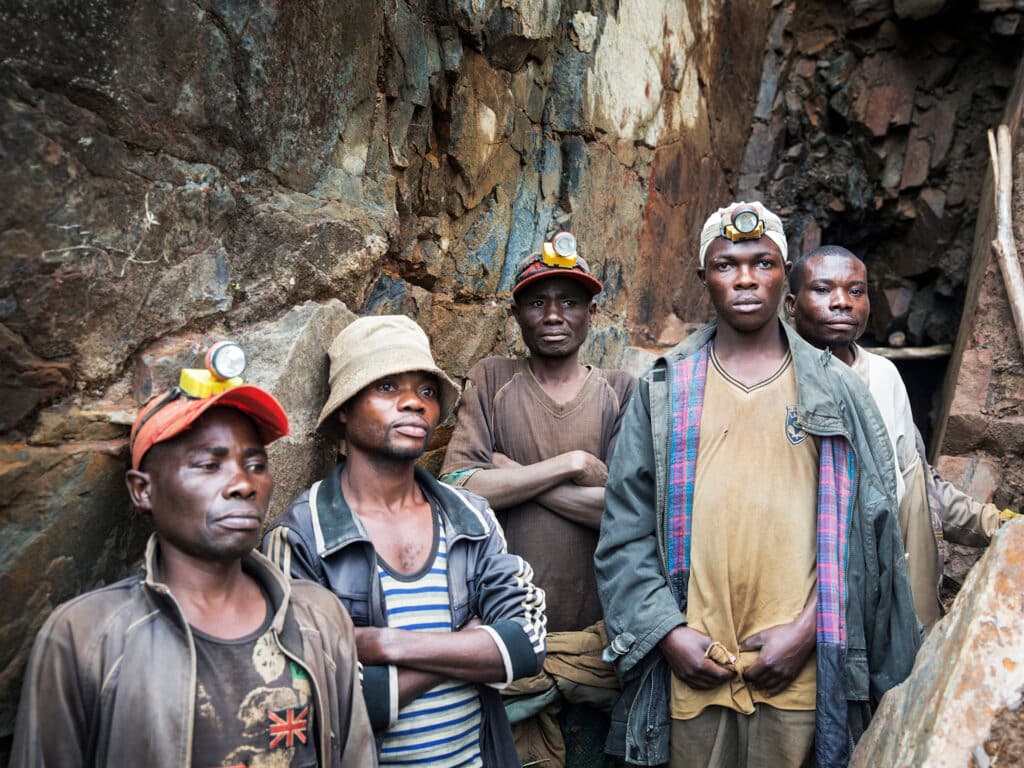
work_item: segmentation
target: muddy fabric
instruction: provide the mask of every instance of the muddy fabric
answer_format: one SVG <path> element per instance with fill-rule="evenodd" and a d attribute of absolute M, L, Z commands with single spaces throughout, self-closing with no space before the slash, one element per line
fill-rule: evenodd
<path fill-rule="evenodd" d="M 796 380 L 789 355 L 775 375 L 750 388 L 726 374 L 712 350 L 706 381 L 694 491 L 687 617 L 689 625 L 716 641 L 728 655 L 736 657 L 735 669 L 740 673 L 758 659 L 758 651 L 739 653 L 739 641 L 764 629 L 792 621 L 799 615 L 816 585 L 816 519 L 819 452 L 814 438 L 795 426 Z M 714 704 L 748 714 L 767 697 L 745 684 L 741 674 L 709 691 L 694 690 L 673 675 L 670 710 L 673 719 L 690 719 Z M 815 706 L 815 656 L 811 656 L 791 686 L 770 700 L 777 709 L 814 710 Z"/>
<path fill-rule="evenodd" d="M 634 377 L 620 371 L 603 371 L 592 366 L 578 394 L 568 402 L 558 404 L 548 395 L 533 374 L 527 361 L 491 356 L 472 368 L 458 412 L 458 424 L 448 447 L 442 474 L 492 467 L 493 452 L 499 452 L 522 464 L 532 464 L 572 450 L 586 450 L 607 463 L 611 458 L 622 412 L 634 388 Z M 592 560 L 599 533 L 555 514 L 539 503 L 529 502 L 498 512 L 498 518 L 504 528 L 510 552 L 522 556 L 534 567 L 535 583 L 546 591 L 549 632 L 577 631 L 602 618 Z"/>
<path fill-rule="evenodd" d="M 926 483 L 926 469 L 917 450 L 917 432 L 906 387 L 897 369 L 889 360 L 854 346 L 855 357 L 851 368 L 868 387 L 879 409 L 891 440 L 897 472 L 900 525 L 916 612 L 921 623 L 927 627 L 942 616 L 936 585 L 941 574 L 938 557 L 937 536 L 942 536 L 937 517 L 931 514 Z"/>
<path fill-rule="evenodd" d="M 548 652 L 542 673 L 516 681 L 503 690 L 503 695 L 515 703 L 509 709 L 521 708 L 526 712 L 530 701 L 545 702 L 530 718 L 514 723 L 513 733 L 520 758 L 526 765 L 536 762 L 543 766 L 566 766 L 566 743 L 559 725 L 559 717 L 566 703 L 581 705 L 608 714 L 618 697 L 619 683 L 613 666 L 601 660 L 602 649 L 607 645 L 603 620 L 579 632 L 552 633 L 548 635 Z M 557 697 L 549 695 L 552 690 L 557 691 Z"/>
<path fill-rule="evenodd" d="M 923 626 L 929 627 L 942 616 L 942 609 L 936 588 L 939 571 L 938 549 L 929 509 L 924 466 L 918 461 L 913 473 L 908 479 L 906 493 L 899 509 L 899 522 L 907 557 L 907 566 L 917 615 Z"/>
<path fill-rule="evenodd" d="M 258 765 L 279 768 L 303 768 L 317 765 L 314 732 L 314 707 L 308 675 L 284 655 L 269 630 L 272 617 L 269 601 L 267 615 L 262 627 L 249 635 L 232 641 L 215 638 L 192 628 L 197 660 L 197 688 L 192 763 L 197 768 Z"/>
<path fill-rule="evenodd" d="M 689 720 L 673 720 L 671 727 L 669 768 L 800 768 L 813 765 L 812 751 L 815 726 L 815 715 L 813 711 L 786 711 L 764 704 L 758 704 L 753 714 L 745 715 L 724 707 L 710 707 L 697 717 Z"/>

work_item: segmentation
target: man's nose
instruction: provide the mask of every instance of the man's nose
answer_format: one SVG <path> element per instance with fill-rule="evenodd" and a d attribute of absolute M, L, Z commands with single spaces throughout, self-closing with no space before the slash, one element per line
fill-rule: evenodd
<path fill-rule="evenodd" d="M 543 319 L 544 323 L 560 323 L 565 319 L 559 302 L 551 302 L 546 304 L 544 308 Z"/>
<path fill-rule="evenodd" d="M 234 475 L 226 488 L 226 495 L 230 498 L 239 498 L 248 499 L 253 498 L 256 494 L 256 488 L 244 466 L 239 465 L 236 469 Z"/>
<path fill-rule="evenodd" d="M 736 283 L 737 287 L 749 287 L 757 284 L 755 268 L 751 265 L 746 264 L 742 264 L 738 266 L 736 278 Z"/>
<path fill-rule="evenodd" d="M 425 411 L 425 406 L 423 398 L 416 388 L 410 387 L 402 390 L 400 394 L 399 403 L 399 410 Z"/>
<path fill-rule="evenodd" d="M 847 291 L 839 289 L 832 291 L 830 307 L 834 309 L 840 310 L 849 310 L 852 306 L 852 301 Z"/>

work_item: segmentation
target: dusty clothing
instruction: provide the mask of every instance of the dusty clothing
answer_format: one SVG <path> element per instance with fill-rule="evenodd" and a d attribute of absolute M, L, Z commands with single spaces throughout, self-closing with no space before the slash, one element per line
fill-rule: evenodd
<path fill-rule="evenodd" d="M 808 344 L 786 325 L 780 325 L 792 352 L 798 393 L 794 425 L 821 438 L 821 477 L 833 482 L 828 506 L 819 501 L 819 549 L 829 560 L 841 552 L 846 563 L 818 560 L 818 568 L 829 567 L 829 604 L 822 607 L 823 579 L 819 578 L 815 759 L 822 768 L 847 765 L 853 745 L 867 727 L 872 711 L 886 691 L 907 678 L 922 637 L 914 609 L 896 517 L 895 467 L 885 426 L 869 391 L 849 368 Z M 672 509 L 674 474 L 696 462 L 673 449 L 679 433 L 677 423 L 689 404 L 703 400 L 703 383 L 682 382 L 675 376 L 684 361 L 699 356 L 717 330 L 713 324 L 699 330 L 661 358 L 641 377 L 625 414 L 607 484 L 605 509 L 595 563 L 610 644 L 607 653 L 615 659 L 624 690 L 614 709 L 606 749 L 636 765 L 659 765 L 669 760 L 671 727 L 679 722 L 669 718 L 670 669 L 657 644 L 670 630 L 688 621 L 686 583 L 673 565 L 673 545 L 680 538 L 672 523 L 682 521 L 686 498 L 677 498 L 678 508 Z M 850 450 L 834 452 L 832 468 L 826 467 L 826 448 L 841 448 L 846 441 Z M 839 491 L 854 491 L 851 506 L 838 505 Z M 699 432 L 700 416 L 688 420 L 682 433 Z M 837 513 L 848 512 L 848 525 L 839 525 Z M 837 641 L 821 643 L 822 634 L 836 636 Z M 833 531 L 839 534 L 831 546 L 825 535 Z M 849 471 L 847 487 L 839 469 Z M 835 520 L 822 517 L 830 510 Z"/>
<path fill-rule="evenodd" d="M 507 710 L 513 723 L 513 734 L 518 752 L 525 765 L 562 766 L 566 760 L 565 742 L 557 718 L 564 702 L 584 705 L 609 714 L 618 697 L 619 682 L 613 666 L 602 660 L 602 652 L 607 643 L 603 620 L 581 631 L 548 634 L 548 651 L 542 671 L 533 677 L 518 680 L 503 691 Z"/>
<path fill-rule="evenodd" d="M 37 635 L 25 677 L 10 764 L 16 768 L 45 765 L 73 768 L 80 766 L 190 768 L 197 684 L 190 630 L 175 599 L 157 573 L 157 538 L 154 534 L 147 547 L 144 574 L 86 594 L 57 608 Z M 258 580 L 274 606 L 271 630 L 276 645 L 310 678 L 311 695 L 319 717 L 316 738 L 319 766 L 356 768 L 376 765 L 376 751 L 360 689 L 352 622 L 332 594 L 307 581 L 290 582 L 262 556 L 255 552 L 243 559 L 243 568 Z"/>
<path fill-rule="evenodd" d="M 753 715 L 744 715 L 725 707 L 711 707 L 692 720 L 673 720 L 671 728 L 671 748 L 669 768 L 800 768 L 804 765 L 814 765 L 811 756 L 815 726 L 814 711 L 786 711 L 764 704 L 758 704 Z"/>
<path fill-rule="evenodd" d="M 458 412 L 458 424 L 447 450 L 442 476 L 445 480 L 458 473 L 457 483 L 464 484 L 472 470 L 491 468 L 493 452 L 500 452 L 521 464 L 532 464 L 572 450 L 585 450 L 607 463 L 613 453 L 614 443 L 626 404 L 636 381 L 626 372 L 601 370 L 592 367 L 577 395 L 566 403 L 555 403 L 540 385 L 525 359 L 515 360 L 492 356 L 473 366 Z M 537 502 L 529 502 L 497 513 L 508 542 L 509 551 L 524 557 L 534 568 L 536 584 L 546 591 L 549 632 L 581 630 L 602 618 L 593 567 L 593 557 L 599 533 L 555 514 Z"/>
<path fill-rule="evenodd" d="M 930 509 L 926 485 L 926 469 L 917 449 L 917 432 L 906 387 L 896 367 L 888 360 L 854 345 L 855 357 L 851 368 L 868 387 L 880 411 L 892 444 L 897 470 L 900 528 L 907 556 L 907 566 L 917 614 L 923 625 L 928 626 L 941 617 L 942 611 L 938 596 L 938 584 L 942 577 L 936 538 L 942 535 L 938 514 L 933 515 Z"/>
<path fill-rule="evenodd" d="M 819 454 L 816 439 L 792 423 L 797 401 L 796 380 L 790 354 L 774 375 L 752 387 L 746 387 L 722 369 L 712 348 L 704 396 L 694 493 L 687 619 L 690 626 L 722 644 L 737 661 L 732 668 L 741 673 L 760 656 L 757 651 L 739 653 L 740 641 L 765 629 L 792 621 L 801 613 L 816 584 L 816 518 Z M 699 715 L 706 707 L 717 705 L 752 715 L 756 703 L 767 702 L 779 709 L 813 710 L 815 706 L 815 657 L 810 656 L 799 675 L 785 691 L 770 699 L 738 676 L 711 690 L 695 690 L 673 675 L 670 706 L 672 718 L 688 719 Z"/>
<path fill-rule="evenodd" d="M 473 616 L 479 617 L 500 650 L 505 663 L 506 678 L 498 683 L 476 685 L 482 709 L 480 740 L 483 764 L 491 768 L 519 765 L 511 732 L 498 689 L 516 679 L 536 674 L 543 664 L 545 651 L 544 592 L 533 585 L 530 565 L 521 557 L 509 554 L 494 514 L 484 499 L 464 489 L 447 486 L 417 466 L 414 477 L 428 499 L 436 501 L 446 535 L 448 580 L 447 600 L 453 629 L 462 629 Z M 329 587 L 346 607 L 357 626 L 388 627 L 387 608 L 374 545 L 340 489 L 344 461 L 291 504 L 266 533 L 261 547 L 282 570 L 296 578 L 309 578 Z M 394 725 L 399 715 L 396 666 L 363 666 L 363 690 L 372 726 L 380 732 Z"/>
<path fill-rule="evenodd" d="M 268 603 L 267 617 L 261 627 L 244 637 L 227 640 L 212 637 L 192 628 L 196 651 L 198 680 L 193 753 L 193 766 L 225 766 L 273 764 L 291 768 L 303 768 L 316 764 L 315 729 L 316 714 L 309 677 L 277 647 L 270 629 L 273 613 Z"/>
<path fill-rule="evenodd" d="M 929 506 L 939 517 L 943 537 L 948 541 L 966 546 L 978 547 L 987 546 L 1000 524 L 998 507 L 991 503 L 983 503 L 976 500 L 949 482 L 943 479 L 931 465 L 926 464 L 925 476 Z M 921 435 L 917 434 L 917 445 L 919 455 L 925 463 L 925 448 Z"/>

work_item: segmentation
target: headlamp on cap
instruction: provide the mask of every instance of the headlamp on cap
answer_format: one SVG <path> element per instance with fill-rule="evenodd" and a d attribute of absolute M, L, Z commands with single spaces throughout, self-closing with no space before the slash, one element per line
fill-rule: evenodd
<path fill-rule="evenodd" d="M 542 260 L 547 266 L 566 268 L 570 269 L 576 266 L 578 256 L 576 239 L 570 232 L 559 232 L 550 241 L 543 244 L 542 253 Z"/>
<path fill-rule="evenodd" d="M 761 238 L 765 231 L 765 223 L 758 210 L 752 206 L 739 206 L 730 213 L 723 213 L 722 236 L 734 242 L 742 240 Z"/>
<path fill-rule="evenodd" d="M 241 377 L 246 367 L 247 359 L 244 351 L 238 344 L 231 342 L 220 342 L 210 347 L 205 359 L 205 369 L 183 369 L 180 375 L 178 387 L 188 397 L 199 399 L 207 398 L 241 385 L 244 381 Z"/>

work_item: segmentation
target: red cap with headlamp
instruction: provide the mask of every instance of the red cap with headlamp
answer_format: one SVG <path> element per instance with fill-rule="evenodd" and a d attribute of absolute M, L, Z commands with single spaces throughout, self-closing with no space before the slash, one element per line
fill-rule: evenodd
<path fill-rule="evenodd" d="M 205 357 L 206 369 L 183 369 L 177 386 L 167 392 L 155 395 L 140 409 L 132 429 L 129 442 L 133 469 L 139 469 L 146 452 L 155 444 L 172 439 L 186 430 L 204 413 L 212 407 L 227 407 L 237 409 L 252 419 L 264 445 L 289 434 L 288 419 L 279 402 L 269 393 L 257 386 L 244 384 L 241 377 L 247 362 L 245 353 L 240 346 L 231 342 L 221 342 L 212 346 Z"/>
<path fill-rule="evenodd" d="M 560 232 L 543 244 L 542 252 L 534 252 L 522 260 L 518 266 L 513 291 L 513 296 L 528 285 L 548 277 L 566 277 L 581 283 L 593 297 L 603 290 L 603 284 L 592 275 L 588 264 L 577 252 L 576 238 L 570 232 Z"/>

